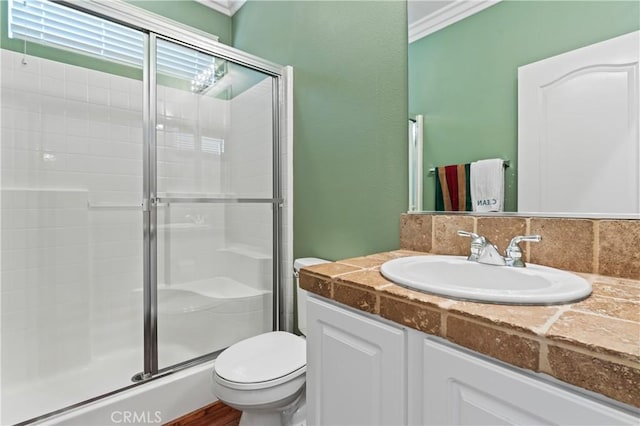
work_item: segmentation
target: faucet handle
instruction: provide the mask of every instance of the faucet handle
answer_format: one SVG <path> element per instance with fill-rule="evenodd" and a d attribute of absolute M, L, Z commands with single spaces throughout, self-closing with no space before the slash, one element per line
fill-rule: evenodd
<path fill-rule="evenodd" d="M 483 249 L 487 242 L 485 237 L 479 235 L 475 233 L 461 230 L 458 230 L 457 233 L 460 236 L 468 237 L 472 239 L 471 241 L 470 254 L 468 257 L 468 260 L 473 261 L 477 261 Z"/>
<path fill-rule="evenodd" d="M 457 233 L 460 236 L 471 237 L 469 238 L 475 239 L 480 237 L 479 235 L 472 232 L 465 231 L 461 230 L 458 230 Z"/>
<path fill-rule="evenodd" d="M 540 242 L 542 238 L 540 235 L 530 235 L 526 236 L 517 236 L 512 238 L 506 250 L 506 258 L 511 266 L 520 267 L 524 267 L 526 266 L 522 258 L 522 250 L 518 243 L 525 242 Z"/>

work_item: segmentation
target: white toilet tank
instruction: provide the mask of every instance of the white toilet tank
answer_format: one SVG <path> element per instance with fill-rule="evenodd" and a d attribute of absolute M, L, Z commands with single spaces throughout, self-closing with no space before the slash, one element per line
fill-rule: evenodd
<path fill-rule="evenodd" d="M 308 258 L 302 258 L 294 260 L 294 266 L 296 286 L 297 304 L 297 310 L 298 330 L 305 336 L 307 332 L 306 315 L 306 302 L 307 292 L 300 288 L 299 279 L 299 272 L 301 268 L 313 265 L 325 263 L 330 263 L 330 261 L 317 258 L 310 257 Z"/>

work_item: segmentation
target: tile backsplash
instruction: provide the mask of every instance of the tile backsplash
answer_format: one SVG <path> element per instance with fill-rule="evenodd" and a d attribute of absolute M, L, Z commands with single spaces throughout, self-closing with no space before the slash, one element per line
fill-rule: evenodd
<path fill-rule="evenodd" d="M 472 231 L 485 236 L 503 252 L 512 237 L 518 235 L 540 234 L 543 240 L 538 243 L 523 243 L 525 261 L 577 272 L 590 273 L 623 278 L 640 279 L 640 220 L 608 219 L 547 218 L 543 217 L 498 217 L 463 215 L 429 214 L 403 214 L 401 218 L 400 241 L 400 248 L 437 254 L 464 255 L 469 254 L 469 239 L 457 235 L 456 230 Z"/>

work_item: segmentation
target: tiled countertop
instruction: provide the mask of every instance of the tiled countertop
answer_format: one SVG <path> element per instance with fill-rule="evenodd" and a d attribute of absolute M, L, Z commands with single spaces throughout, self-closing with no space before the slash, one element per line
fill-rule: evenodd
<path fill-rule="evenodd" d="M 510 306 L 459 301 L 406 289 L 387 280 L 378 272 L 382 263 L 393 258 L 428 254 L 406 250 L 398 250 L 304 268 L 301 272 L 300 283 L 302 288 L 319 295 L 426 333 L 443 337 L 452 342 L 519 367 L 548 374 L 560 380 L 604 395 L 627 404 L 640 407 L 640 281 L 589 274 L 577 274 L 592 282 L 593 294 L 579 303 L 550 306 Z"/>

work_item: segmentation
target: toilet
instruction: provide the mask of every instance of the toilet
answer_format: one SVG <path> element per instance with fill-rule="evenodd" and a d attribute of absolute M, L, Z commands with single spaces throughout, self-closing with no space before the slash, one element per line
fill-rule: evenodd
<path fill-rule="evenodd" d="M 219 400 L 232 407 L 242 411 L 240 426 L 302 426 L 306 424 L 305 395 L 306 365 L 306 338 L 287 332 L 275 331 L 258 335 L 241 341 L 225 349 L 217 358 L 214 365 L 212 390 Z M 298 271 L 304 267 L 329 262 L 318 258 L 304 258 L 295 260 L 298 328 L 302 334 L 306 334 L 306 292 L 299 288 Z"/>

